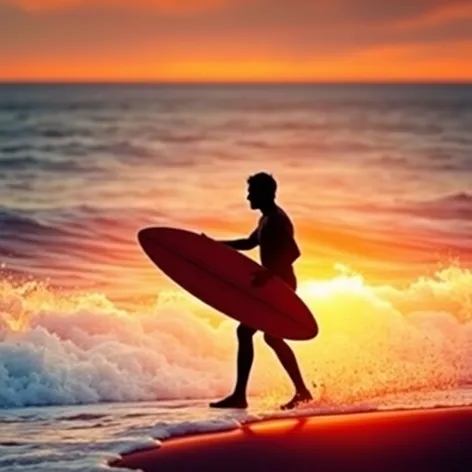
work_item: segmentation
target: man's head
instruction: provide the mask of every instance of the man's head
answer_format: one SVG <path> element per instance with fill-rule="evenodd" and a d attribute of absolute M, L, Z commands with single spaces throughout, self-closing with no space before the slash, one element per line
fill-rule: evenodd
<path fill-rule="evenodd" d="M 277 184 L 275 180 L 271 175 L 264 172 L 260 172 L 249 177 L 247 181 L 248 185 L 248 194 L 247 198 L 251 205 L 251 209 L 260 209 L 274 203 L 277 189 Z"/>

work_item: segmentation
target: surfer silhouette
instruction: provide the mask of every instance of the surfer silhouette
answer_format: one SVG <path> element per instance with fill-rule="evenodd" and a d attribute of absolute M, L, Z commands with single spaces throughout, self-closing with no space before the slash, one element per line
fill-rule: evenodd
<path fill-rule="evenodd" d="M 273 274 L 281 278 L 295 291 L 297 282 L 293 267 L 293 263 L 301 256 L 300 251 L 295 241 L 293 224 L 287 214 L 275 203 L 277 184 L 273 176 L 264 172 L 260 172 L 248 178 L 248 199 L 251 209 L 260 211 L 261 215 L 258 226 L 248 238 L 220 242 L 234 249 L 242 251 L 249 250 L 259 246 L 261 263 L 264 269 L 255 274 L 252 282 L 253 286 L 263 286 Z M 257 330 L 241 323 L 237 329 L 238 344 L 237 361 L 237 379 L 234 391 L 231 395 L 221 401 L 210 403 L 212 408 L 247 408 L 246 389 L 254 357 L 253 337 Z M 295 390 L 295 396 L 287 403 L 282 405 L 281 409 L 291 409 L 300 404 L 311 400 L 312 396 L 304 382 L 295 356 L 291 348 L 282 338 L 278 338 L 265 334 L 264 339 L 268 345 L 272 348 L 294 384 Z"/>

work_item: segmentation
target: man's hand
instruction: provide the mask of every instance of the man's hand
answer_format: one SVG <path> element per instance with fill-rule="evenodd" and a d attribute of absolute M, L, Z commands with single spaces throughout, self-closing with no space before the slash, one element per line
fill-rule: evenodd
<path fill-rule="evenodd" d="M 253 273 L 253 278 L 251 284 L 251 286 L 256 287 L 262 287 L 266 285 L 268 281 L 272 276 L 272 273 L 267 269 L 262 269 Z"/>

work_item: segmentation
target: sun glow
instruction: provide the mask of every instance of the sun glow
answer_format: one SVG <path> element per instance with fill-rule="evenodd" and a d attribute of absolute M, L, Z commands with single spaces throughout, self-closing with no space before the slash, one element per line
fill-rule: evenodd
<path fill-rule="evenodd" d="M 346 266 L 340 263 L 334 264 L 334 270 L 341 274 L 331 279 L 319 280 L 309 280 L 300 283 L 297 293 L 303 298 L 329 297 L 344 293 L 360 293 L 367 290 L 363 276 L 354 272 Z"/>

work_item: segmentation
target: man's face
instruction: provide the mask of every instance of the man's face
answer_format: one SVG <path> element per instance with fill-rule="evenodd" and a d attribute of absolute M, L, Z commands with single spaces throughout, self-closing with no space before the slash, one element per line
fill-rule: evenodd
<path fill-rule="evenodd" d="M 263 198 L 260 191 L 252 186 L 248 186 L 248 194 L 247 199 L 250 203 L 250 205 L 251 209 L 260 209 Z"/>

